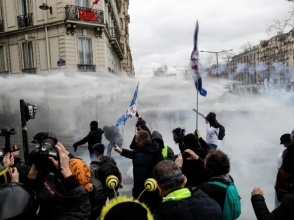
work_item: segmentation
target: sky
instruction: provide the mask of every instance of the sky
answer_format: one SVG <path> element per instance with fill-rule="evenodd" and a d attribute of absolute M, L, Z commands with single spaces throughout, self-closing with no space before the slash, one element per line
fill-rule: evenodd
<path fill-rule="evenodd" d="M 177 69 L 182 69 L 189 64 L 189 59 L 193 46 L 193 34 L 195 25 L 197 18 L 200 26 L 198 40 L 198 46 L 199 50 L 216 51 L 228 50 L 233 49 L 234 54 L 240 53 L 242 44 L 249 42 L 253 45 L 258 45 L 261 40 L 270 38 L 266 33 L 266 28 L 272 23 L 275 18 L 281 19 L 289 12 L 290 3 L 285 0 L 208 0 L 205 1 L 187 0 L 180 1 L 176 0 L 151 0 L 145 1 L 131 0 L 129 6 L 129 12 L 131 21 L 129 25 L 130 40 L 130 46 L 136 75 L 141 74 L 152 74 L 152 69 L 158 67 L 162 64 L 165 64 L 171 68 L 176 66 Z M 216 60 L 215 54 L 200 53 L 200 61 L 205 63 L 208 57 L 212 55 L 214 63 Z M 219 64 L 225 61 L 219 56 Z"/>

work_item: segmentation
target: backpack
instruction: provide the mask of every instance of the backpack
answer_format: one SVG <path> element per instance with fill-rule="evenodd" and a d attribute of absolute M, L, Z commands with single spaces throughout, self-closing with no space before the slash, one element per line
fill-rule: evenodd
<path fill-rule="evenodd" d="M 93 167 L 98 166 L 98 169 L 93 169 L 94 177 L 101 181 L 101 182 L 105 188 L 106 187 L 106 183 L 105 182 L 106 178 L 110 175 L 113 175 L 119 178 L 119 173 L 118 169 L 116 165 L 110 161 L 108 157 L 104 157 L 99 161 L 92 161 L 90 165 L 90 166 L 94 165 L 95 166 Z"/>
<path fill-rule="evenodd" d="M 223 139 L 225 135 L 225 127 L 224 126 L 220 124 L 219 130 L 219 134 L 217 135 L 219 140 L 223 140 Z"/>
<path fill-rule="evenodd" d="M 230 177 L 230 182 L 228 185 L 224 183 L 217 181 L 206 182 L 209 184 L 213 184 L 227 189 L 226 191 L 226 195 L 225 202 L 223 207 L 223 211 L 222 218 L 224 220 L 229 220 L 227 219 L 233 220 L 237 219 L 241 214 L 241 204 L 239 195 L 237 189 L 234 184 L 233 180 Z"/>
<path fill-rule="evenodd" d="M 281 166 L 278 171 L 276 178 L 275 191 L 276 191 L 277 199 L 280 203 L 282 199 L 286 194 L 287 194 L 289 186 L 287 179 L 288 175 Z"/>

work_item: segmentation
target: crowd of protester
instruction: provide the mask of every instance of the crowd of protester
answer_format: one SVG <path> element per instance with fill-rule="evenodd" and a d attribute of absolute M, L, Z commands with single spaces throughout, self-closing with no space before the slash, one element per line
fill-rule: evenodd
<path fill-rule="evenodd" d="M 136 133 L 129 147 L 125 146 L 118 128 L 114 126 L 106 126 L 99 128 L 97 121 L 91 121 L 89 134 L 79 141 L 73 144 L 74 152 L 80 144 L 88 143 L 88 147 L 91 163 L 87 164 L 80 158 L 70 153 L 58 140 L 54 133 L 46 132 L 40 132 L 34 135 L 32 142 L 37 146 L 30 154 L 26 162 L 16 160 L 17 149 L 13 152 L 7 152 L 3 155 L 0 170 L 0 219 L 75 219 L 106 220 L 110 219 L 129 220 L 137 219 L 148 220 L 189 220 L 218 219 L 229 220 L 238 219 L 241 215 L 241 199 L 238 193 L 238 185 L 230 174 L 230 159 L 226 153 L 218 149 L 218 142 L 224 138 L 220 138 L 221 126 L 217 119 L 217 115 L 211 112 L 202 116 L 207 124 L 205 140 L 202 136 L 200 131 L 196 130 L 189 133 L 184 129 L 180 127 L 173 128 L 171 134 L 180 151 L 177 156 L 164 141 L 160 131 L 149 128 L 150 121 L 140 116 L 137 111 Z M 277 201 L 274 211 L 268 210 L 261 187 L 255 187 L 252 192 L 251 202 L 257 219 L 294 219 L 294 192 L 293 188 L 294 178 L 294 131 L 290 134 L 283 134 L 280 140 L 285 147 L 284 152 L 279 155 L 277 180 L 275 185 Z M 123 186 L 123 178 L 121 169 L 110 155 L 114 151 L 126 159 L 132 160 L 133 168 L 133 181 L 132 198 L 123 197 L 119 195 L 119 191 Z M 106 147 L 100 142 L 103 134 L 110 143 Z M 281 178 L 286 179 L 281 183 Z"/>

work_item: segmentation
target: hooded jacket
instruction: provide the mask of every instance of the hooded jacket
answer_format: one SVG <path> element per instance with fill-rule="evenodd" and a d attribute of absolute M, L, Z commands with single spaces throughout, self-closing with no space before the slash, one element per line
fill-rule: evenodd
<path fill-rule="evenodd" d="M 97 128 L 89 132 L 89 134 L 81 140 L 73 144 L 74 148 L 75 147 L 79 146 L 88 142 L 88 150 L 93 153 L 92 146 L 97 143 L 101 143 L 102 138 L 102 134 L 105 132 L 102 129 L 97 127 Z"/>
<path fill-rule="evenodd" d="M 119 129 L 117 126 L 104 126 L 103 129 L 105 137 L 109 142 L 108 147 L 111 146 L 113 146 L 113 142 L 121 148 L 123 144 L 123 139 Z"/>
<path fill-rule="evenodd" d="M 162 150 L 164 146 L 164 142 L 162 138 L 162 135 L 157 131 L 153 131 L 151 135 L 151 140 L 153 141 L 158 140 L 156 141 L 161 142 L 160 147 L 161 151 Z M 165 159 L 174 160 L 175 160 L 175 156 L 173 150 L 168 146 L 167 145 L 168 150 L 167 154 L 167 158 Z"/>
<path fill-rule="evenodd" d="M 218 137 L 220 125 L 216 119 L 216 114 L 212 112 L 206 115 L 202 112 L 199 112 L 197 113 L 207 121 L 209 122 L 207 125 L 206 132 L 207 130 L 206 139 L 206 143 L 209 144 L 213 144 L 218 145 Z"/>

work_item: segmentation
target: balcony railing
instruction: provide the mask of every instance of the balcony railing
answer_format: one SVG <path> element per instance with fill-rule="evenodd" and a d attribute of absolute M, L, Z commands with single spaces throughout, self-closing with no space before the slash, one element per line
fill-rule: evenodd
<path fill-rule="evenodd" d="M 29 14 L 17 16 L 18 26 L 20 28 L 29 27 L 33 26 L 33 15 L 34 14 L 30 13 Z"/>
<path fill-rule="evenodd" d="M 4 20 L 0 20 L 0 32 L 4 32 Z"/>
<path fill-rule="evenodd" d="M 96 65 L 82 64 L 77 64 L 77 67 L 80 72 L 96 72 Z"/>
<path fill-rule="evenodd" d="M 99 10 L 88 8 L 72 5 L 66 5 L 65 8 L 66 13 L 66 17 L 65 20 L 77 20 L 91 22 L 102 24 L 104 24 L 104 14 L 102 10 Z"/>
<path fill-rule="evenodd" d="M 27 69 L 23 69 L 22 72 L 25 73 L 32 74 L 36 74 L 36 70 L 38 69 L 34 68 L 29 68 Z"/>
<path fill-rule="evenodd" d="M 120 34 L 118 30 L 116 28 L 112 27 L 108 27 L 108 32 L 111 38 L 115 38 L 118 44 L 119 48 L 123 51 L 123 46 L 120 41 Z"/>

